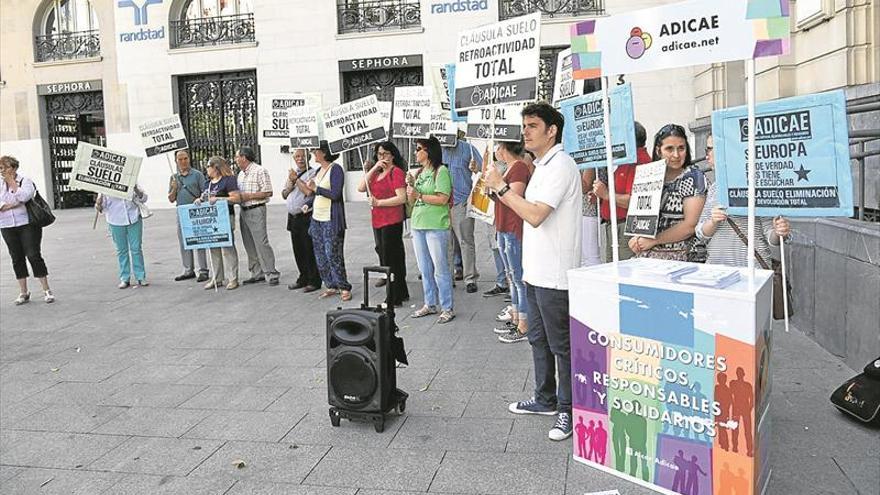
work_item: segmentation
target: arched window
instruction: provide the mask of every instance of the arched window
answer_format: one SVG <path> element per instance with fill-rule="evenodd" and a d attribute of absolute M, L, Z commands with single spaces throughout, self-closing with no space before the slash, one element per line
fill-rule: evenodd
<path fill-rule="evenodd" d="M 179 10 L 172 9 L 172 18 L 170 22 L 171 32 L 170 43 L 172 48 L 198 47 L 251 42 L 255 41 L 253 9 L 253 0 L 186 0 L 182 2 Z"/>
<path fill-rule="evenodd" d="M 98 21 L 97 16 L 92 6 L 92 0 L 50 0 L 40 14 L 39 32 L 35 37 L 36 48 L 35 57 L 38 62 L 46 61 L 96 57 L 100 55 L 100 41 Z"/>

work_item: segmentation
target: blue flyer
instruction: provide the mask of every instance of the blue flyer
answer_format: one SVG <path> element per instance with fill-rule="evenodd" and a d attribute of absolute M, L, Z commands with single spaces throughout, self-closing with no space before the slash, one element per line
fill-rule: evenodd
<path fill-rule="evenodd" d="M 458 112 L 455 105 L 455 78 L 456 64 L 445 64 L 446 72 L 446 81 L 447 79 L 449 97 L 451 110 L 450 112 L 452 121 L 457 122 L 467 122 L 467 112 Z"/>
<path fill-rule="evenodd" d="M 181 231 L 184 242 L 184 248 L 188 250 L 227 247 L 233 246 L 233 239 L 227 200 L 219 199 L 212 205 L 205 202 L 199 205 L 194 204 L 179 206 L 177 210 Z"/>
<path fill-rule="evenodd" d="M 756 216 L 851 216 L 853 212 L 853 192 L 844 91 L 837 91 L 782 99 L 757 105 L 755 126 Z M 715 151 L 718 203 L 729 208 L 729 214 L 747 215 L 747 171 L 748 139 L 747 108 L 744 106 L 712 112 L 712 125 Z"/>
<path fill-rule="evenodd" d="M 560 108 L 565 120 L 563 131 L 563 148 L 574 160 L 581 169 L 606 167 L 604 120 L 602 93 L 600 91 L 568 99 L 560 102 Z M 609 89 L 611 105 L 610 109 L 613 164 L 620 165 L 635 163 L 637 159 L 631 85 L 628 83 Z"/>

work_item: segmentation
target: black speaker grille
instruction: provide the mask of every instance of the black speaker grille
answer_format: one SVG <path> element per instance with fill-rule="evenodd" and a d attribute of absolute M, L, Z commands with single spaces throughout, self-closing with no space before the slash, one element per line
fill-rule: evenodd
<path fill-rule="evenodd" d="M 359 404 L 371 400 L 377 388 L 378 378 L 376 368 L 363 355 L 352 352 L 345 352 L 338 355 L 331 365 L 330 373 L 332 389 L 338 398 L 348 404 Z"/>

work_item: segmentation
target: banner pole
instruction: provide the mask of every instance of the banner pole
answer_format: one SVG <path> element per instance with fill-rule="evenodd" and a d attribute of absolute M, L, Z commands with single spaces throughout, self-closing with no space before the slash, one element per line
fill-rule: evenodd
<path fill-rule="evenodd" d="M 175 165 L 171 155 L 175 153 L 165 153 L 166 159 L 169 165 L 170 173 L 171 171 L 172 177 L 175 173 Z"/>
<path fill-rule="evenodd" d="M 783 307 L 784 311 L 784 317 L 785 331 L 789 333 L 789 313 L 787 281 L 787 274 L 785 250 L 785 242 L 783 237 L 779 235 L 780 247 L 780 260 L 782 272 Z"/>
<path fill-rule="evenodd" d="M 219 292 L 218 291 L 217 280 L 216 274 L 213 263 L 213 258 L 211 250 L 215 248 L 210 248 L 206 250 L 213 283 L 213 288 L 215 293 Z M 215 249 L 220 249 L 219 247 Z"/>
<path fill-rule="evenodd" d="M 369 186 L 368 179 L 368 173 L 365 160 L 364 160 L 361 147 L 359 145 L 358 150 L 359 158 L 362 164 L 362 167 L 364 171 L 364 180 L 366 188 L 366 192 L 368 197 L 372 196 Z"/>
<path fill-rule="evenodd" d="M 756 195 L 755 186 L 755 67 L 754 58 L 746 59 L 747 91 L 747 104 L 748 116 L 747 120 L 748 130 L 748 146 L 747 173 L 748 195 L 747 227 L 748 231 L 747 241 L 747 257 L 750 280 L 753 280 L 755 267 L 755 242 L 754 238 Z"/>
<path fill-rule="evenodd" d="M 612 259 L 615 264 L 619 261 L 619 250 L 618 225 L 616 211 L 616 203 L 615 180 L 613 166 L 612 145 L 610 119 L 610 100 L 608 90 L 608 77 L 603 75 L 601 79 L 605 143 L 605 149 L 607 173 L 608 177 L 609 214 L 611 225 L 612 251 Z M 600 233 L 601 231 L 601 214 L 600 216 Z"/>

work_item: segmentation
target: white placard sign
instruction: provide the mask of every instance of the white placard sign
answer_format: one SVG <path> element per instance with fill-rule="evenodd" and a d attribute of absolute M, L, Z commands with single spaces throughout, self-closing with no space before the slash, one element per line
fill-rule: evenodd
<path fill-rule="evenodd" d="M 392 115 L 392 136 L 396 138 L 426 138 L 430 130 L 431 118 L 431 105 L 434 89 L 430 86 L 403 86 L 394 88 L 394 101 Z"/>
<path fill-rule="evenodd" d="M 386 122 L 382 118 L 379 108 L 377 99 L 375 95 L 371 95 L 330 108 L 322 113 L 325 138 L 332 153 L 339 153 L 387 139 L 387 133 L 384 126 Z"/>
<path fill-rule="evenodd" d="M 258 119 L 259 129 L 258 139 L 260 144 L 279 145 L 290 145 L 289 124 L 289 114 L 288 110 L 292 107 L 303 106 L 307 104 L 320 108 L 322 103 L 321 95 L 312 93 L 280 93 L 278 94 L 260 94 L 259 99 Z"/>
<path fill-rule="evenodd" d="M 139 174 L 142 158 L 84 142 L 79 142 L 76 152 L 73 169 L 70 176 L 70 188 L 85 190 L 123 199 L 131 199 L 136 182 Z"/>
<path fill-rule="evenodd" d="M 187 140 L 178 115 L 175 114 L 169 117 L 142 122 L 139 126 L 139 130 L 146 156 L 149 157 L 188 148 Z"/>
<path fill-rule="evenodd" d="M 555 78 L 553 89 L 553 105 L 558 108 L 561 101 L 584 94 L 584 90 L 586 85 L 586 80 L 575 80 L 573 77 L 571 48 L 567 48 L 557 54 L 557 58 Z"/>
<path fill-rule="evenodd" d="M 640 236 L 652 238 L 656 237 L 666 168 L 666 160 L 659 160 L 654 162 L 637 166 L 635 173 L 624 233 L 628 236 Z"/>
<path fill-rule="evenodd" d="M 392 102 L 382 101 L 378 101 L 377 103 L 381 116 L 383 120 L 383 125 L 386 131 L 386 133 L 389 137 L 391 134 L 392 108 Z"/>
<path fill-rule="evenodd" d="M 311 102 L 306 102 L 306 104 L 301 106 L 295 106 L 288 109 L 288 129 L 290 140 L 290 145 L 292 149 L 299 148 L 317 148 L 323 137 L 321 122 L 321 103 L 316 105 Z M 317 96 L 320 102 L 320 95 Z"/>
<path fill-rule="evenodd" d="M 457 127 L 450 117 L 450 112 L 442 108 L 440 104 L 434 103 L 431 108 L 431 114 L 430 135 L 434 136 L 440 142 L 441 146 L 448 147 L 455 147 L 457 143 Z"/>
<path fill-rule="evenodd" d="M 489 140 L 493 123 L 492 114 L 493 108 L 495 113 L 494 126 L 494 141 L 520 141 L 522 134 L 522 119 L 521 114 L 523 105 L 518 104 L 502 105 L 492 108 L 481 108 L 469 111 L 467 118 L 467 138 Z"/>
<path fill-rule="evenodd" d="M 457 41 L 457 57 L 455 73 L 455 109 L 460 110 L 509 103 L 535 101 L 537 93 L 537 81 L 539 68 L 541 13 L 538 12 L 460 32 Z"/>
<path fill-rule="evenodd" d="M 448 113 L 451 109 L 449 94 L 449 86 L 447 78 L 446 64 L 436 64 L 431 66 L 431 77 L 433 89 L 433 97 L 434 101 L 439 103 L 442 109 Z"/>

